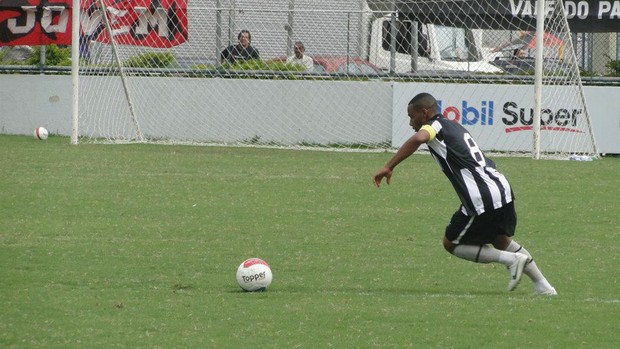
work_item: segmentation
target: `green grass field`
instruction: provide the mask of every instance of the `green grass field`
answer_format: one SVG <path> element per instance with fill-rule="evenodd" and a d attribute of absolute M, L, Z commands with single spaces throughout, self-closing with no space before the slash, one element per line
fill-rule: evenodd
<path fill-rule="evenodd" d="M 476 264 L 451 256 L 440 246 L 444 227 L 459 203 L 449 183 L 429 155 L 417 155 L 398 166 L 390 186 L 373 187 L 370 176 L 392 155 L 388 153 L 341 153 L 266 149 L 144 145 L 70 145 L 67 138 L 52 137 L 44 143 L 30 137 L 0 136 L 0 348 L 523 348 L 616 348 L 620 340 L 619 236 L 620 158 L 604 158 L 595 162 L 537 161 L 525 158 L 495 158 L 500 170 L 508 176 L 515 190 L 519 223 L 516 240 L 528 248 L 560 296 L 547 298 L 533 296 L 532 282 L 525 277 L 515 292 L 506 292 L 508 276 L 503 266 Z M 270 263 L 275 277 L 270 289 L 263 293 L 243 293 L 235 282 L 236 267 L 247 257 L 262 257 Z"/>

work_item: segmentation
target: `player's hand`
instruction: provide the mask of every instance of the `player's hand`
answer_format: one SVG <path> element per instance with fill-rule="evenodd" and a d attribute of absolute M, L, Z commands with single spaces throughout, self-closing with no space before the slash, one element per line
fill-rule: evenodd
<path fill-rule="evenodd" d="M 373 182 L 376 187 L 380 187 L 381 182 L 383 178 L 386 178 L 386 182 L 389 186 L 392 174 L 392 170 L 391 170 L 387 167 L 385 167 L 381 169 L 373 176 Z"/>

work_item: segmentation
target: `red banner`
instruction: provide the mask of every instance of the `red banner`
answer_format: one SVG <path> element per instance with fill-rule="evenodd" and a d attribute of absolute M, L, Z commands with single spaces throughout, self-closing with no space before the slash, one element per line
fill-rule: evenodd
<path fill-rule="evenodd" d="M 106 8 L 107 18 L 114 40 L 117 44 L 156 47 L 171 47 L 176 46 L 186 41 L 188 35 L 187 26 L 187 0 L 102 0 Z M 82 35 L 93 40 L 105 43 L 109 43 L 108 31 L 105 27 L 105 21 L 100 10 L 100 0 L 82 0 L 82 10 L 80 18 Z"/>
<path fill-rule="evenodd" d="M 156 47 L 172 47 L 187 41 L 187 0 L 103 0 L 106 10 L 107 18 L 114 40 L 117 44 Z M 0 46 L 33 45 L 46 45 L 50 44 L 71 45 L 71 28 L 72 0 L 0 0 Z M 81 29 L 80 34 L 83 39 L 109 43 L 109 38 L 99 0 L 82 0 L 80 18 Z"/>
<path fill-rule="evenodd" d="M 70 45 L 71 41 L 71 0 L 57 0 L 53 1 L 37 0 L 0 0 L 0 46 L 33 45 L 46 45 L 51 44 L 66 45 Z"/>

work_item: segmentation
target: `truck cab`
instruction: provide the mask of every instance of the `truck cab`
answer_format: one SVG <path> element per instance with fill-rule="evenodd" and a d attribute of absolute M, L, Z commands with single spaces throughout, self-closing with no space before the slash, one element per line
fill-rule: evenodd
<path fill-rule="evenodd" d="M 489 63 L 484 56 L 473 31 L 467 28 L 450 27 L 441 25 L 425 24 L 408 20 L 402 20 L 389 15 L 372 20 L 371 24 L 369 49 L 368 55 L 369 61 L 378 66 L 385 71 L 393 73 L 405 73 L 430 71 L 437 72 L 454 71 L 484 73 L 498 73 L 502 70 Z"/>

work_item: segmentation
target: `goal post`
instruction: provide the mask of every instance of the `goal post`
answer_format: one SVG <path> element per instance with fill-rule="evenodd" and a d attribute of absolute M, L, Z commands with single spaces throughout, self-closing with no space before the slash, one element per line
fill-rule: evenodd
<path fill-rule="evenodd" d="M 545 57 L 544 53 L 545 45 L 545 35 L 548 31 L 552 33 L 561 33 L 564 38 L 562 45 L 562 54 L 566 51 L 568 46 L 568 52 L 574 52 L 568 23 L 562 1 L 554 1 L 550 2 L 551 10 L 547 12 L 547 3 L 539 0 L 536 4 L 536 13 L 545 13 L 545 16 L 536 16 L 535 49 L 535 82 L 533 134 L 533 150 L 532 157 L 538 160 L 541 156 L 541 114 L 543 106 L 543 77 L 545 74 Z M 569 70 L 567 74 L 573 73 L 574 77 L 572 83 L 568 86 L 575 86 L 574 97 L 581 101 L 583 107 L 583 111 L 586 116 L 585 123 L 582 127 L 583 131 L 586 135 L 584 142 L 584 149 L 591 149 L 585 156 L 594 156 L 598 155 L 598 151 L 594 137 L 589 113 L 587 109 L 587 103 L 584 95 L 577 64 L 574 62 L 566 65 Z M 570 61 L 575 58 L 575 54 L 561 58 Z M 546 25 L 547 13 L 550 17 Z"/>
<path fill-rule="evenodd" d="M 354 150 L 388 150 L 396 148 L 413 132 L 407 123 L 406 104 L 418 92 L 430 92 L 439 99 L 440 112 L 446 117 L 469 128 L 483 150 L 545 158 L 566 158 L 573 154 L 596 156 L 597 151 L 579 72 L 578 61 L 563 1 L 535 1 L 487 0 L 467 1 L 279 0 L 162 0 L 154 1 L 74 0 L 81 11 L 74 11 L 74 52 L 74 106 L 72 143 L 113 143 L 144 142 Z M 258 53 L 258 59 L 223 60 L 221 52 L 231 45 L 238 45 L 241 31 L 250 31 L 250 44 Z M 296 42 L 301 42 L 314 64 L 309 68 L 286 60 L 295 53 Z"/>
<path fill-rule="evenodd" d="M 72 99 L 71 118 L 72 122 L 70 143 L 76 145 L 78 144 L 79 128 L 79 78 L 80 56 L 80 50 L 76 45 L 72 45 L 71 54 L 72 68 L 71 66 L 72 86 Z M 72 11 L 71 25 L 72 24 L 71 42 L 79 42 L 80 36 L 80 21 L 79 23 L 80 15 L 80 11 Z M 80 9 L 80 0 L 72 0 L 72 9 Z"/>

